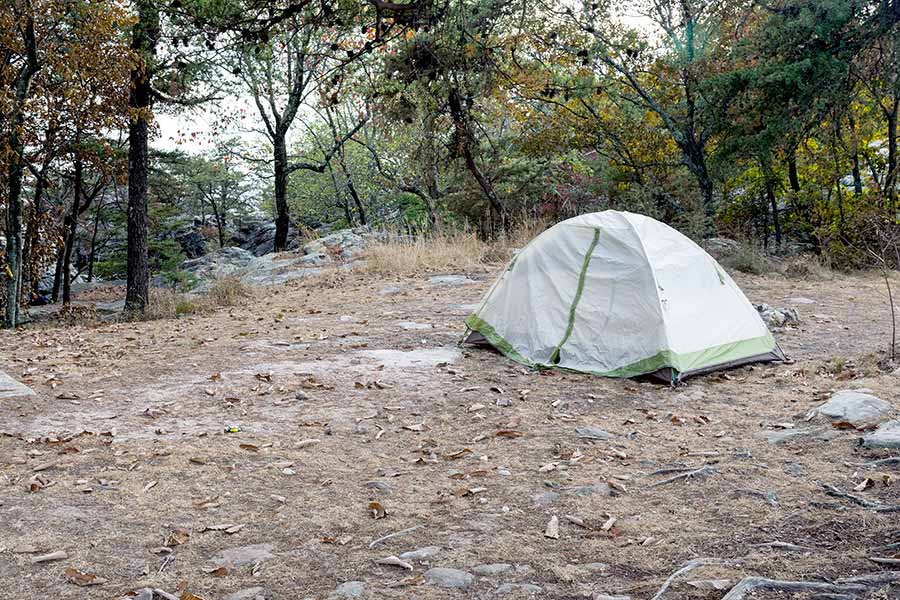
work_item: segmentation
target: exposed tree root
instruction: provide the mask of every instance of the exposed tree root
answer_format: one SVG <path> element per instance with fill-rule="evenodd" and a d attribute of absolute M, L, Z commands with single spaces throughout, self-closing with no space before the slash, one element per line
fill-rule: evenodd
<path fill-rule="evenodd" d="M 900 505 L 885 505 L 881 503 L 873 501 L 863 497 L 844 492 L 833 486 L 823 483 L 822 487 L 827 495 L 834 497 L 847 499 L 858 505 L 877 512 L 900 512 Z"/>

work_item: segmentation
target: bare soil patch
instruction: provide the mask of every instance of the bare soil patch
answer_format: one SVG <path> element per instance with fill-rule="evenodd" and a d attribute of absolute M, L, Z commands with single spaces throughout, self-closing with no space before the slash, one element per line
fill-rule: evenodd
<path fill-rule="evenodd" d="M 8 598 L 121 598 L 144 586 L 214 600 L 257 586 L 267 599 L 326 598 L 338 588 L 373 598 L 543 597 L 586 598 L 603 593 L 649 600 L 677 568 L 697 557 L 718 560 L 674 580 L 665 598 L 718 599 L 726 592 L 687 582 L 724 579 L 731 587 L 746 575 L 821 581 L 899 568 L 868 560 L 900 554 L 900 521 L 900 513 L 880 513 L 825 492 L 824 484 L 884 505 L 900 504 L 900 464 L 863 465 L 891 455 L 858 447 L 860 433 L 804 422 L 804 414 L 836 390 L 865 386 L 898 409 L 897 378 L 879 368 L 891 330 L 886 295 L 876 276 L 842 276 L 823 283 L 748 276 L 737 278 L 751 300 L 779 307 L 800 296 L 816 302 L 798 305 L 802 326 L 775 334 L 794 364 L 750 367 L 693 379 L 681 388 L 526 369 L 490 352 L 457 347 L 463 320 L 488 287 L 492 273 L 467 273 L 476 283 L 351 272 L 269 288 L 233 308 L 177 319 L 137 323 L 44 324 L 0 335 L 0 365 L 38 395 L 0 399 L 0 594 Z M 459 569 L 475 576 L 467 589 L 442 588 L 423 576 L 432 567 Z M 773 445 L 763 434 L 819 426 L 818 432 Z M 438 548 L 404 559 L 412 569 L 376 561 L 427 547 Z M 578 428 L 596 427 L 613 435 L 607 440 L 586 439 Z M 32 564 L 34 556 L 64 550 L 66 559 Z M 897 599 L 900 588 L 885 586 L 868 597 Z M 804 598 L 798 594 L 757 592 L 755 598 Z M 558 540 L 544 536 L 553 516 L 559 523 Z M 876 482 L 869 490 L 850 492 L 868 476 Z M 698 475 L 660 483 L 692 469 Z"/>

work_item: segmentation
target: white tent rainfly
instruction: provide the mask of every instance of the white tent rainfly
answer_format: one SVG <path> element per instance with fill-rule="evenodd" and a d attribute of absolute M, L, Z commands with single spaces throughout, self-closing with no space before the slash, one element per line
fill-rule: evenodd
<path fill-rule="evenodd" d="M 674 382 L 687 376 L 749 363 L 784 359 L 770 331 L 740 289 L 714 259 L 690 239 L 668 226 L 644 215 L 609 210 L 583 215 L 561 222 L 536 237 L 518 253 L 490 289 L 475 312 L 466 321 L 468 343 L 488 343 L 513 360 L 534 367 L 553 367 L 612 377 L 631 377 L 650 374 Z"/>

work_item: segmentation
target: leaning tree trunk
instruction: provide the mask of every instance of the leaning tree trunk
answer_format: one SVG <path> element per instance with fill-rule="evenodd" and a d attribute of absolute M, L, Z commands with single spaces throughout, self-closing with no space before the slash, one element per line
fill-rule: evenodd
<path fill-rule="evenodd" d="M 507 227 L 506 211 L 490 181 L 483 173 L 476 163 L 472 147 L 472 138 L 466 113 L 457 91 L 453 89 L 449 95 L 448 101 L 457 139 L 458 149 L 463 155 L 467 168 L 482 190 L 490 205 L 492 216 L 492 230 L 495 230 L 494 225 L 499 225 L 500 232 L 505 232 Z"/>
<path fill-rule="evenodd" d="M 138 19 L 133 28 L 132 48 L 141 56 L 143 62 L 131 71 L 130 82 L 129 107 L 132 113 L 132 119 L 129 127 L 127 249 L 127 275 L 125 313 L 143 313 L 149 305 L 149 287 L 150 273 L 148 243 L 148 156 L 149 128 L 148 121 L 152 107 L 152 90 L 150 78 L 159 32 L 159 12 L 154 0 L 137 0 Z"/>
<path fill-rule="evenodd" d="M 274 244 L 274 251 L 278 252 L 283 251 L 287 248 L 287 241 L 290 222 L 289 211 L 287 203 L 288 161 L 285 133 L 279 129 L 276 133 L 273 140 L 274 152 L 275 198 L 275 209 L 276 213 L 275 222 L 276 226 Z"/>

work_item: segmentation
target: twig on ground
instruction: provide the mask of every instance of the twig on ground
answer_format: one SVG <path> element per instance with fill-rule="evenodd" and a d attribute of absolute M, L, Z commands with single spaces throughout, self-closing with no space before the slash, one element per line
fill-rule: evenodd
<path fill-rule="evenodd" d="M 878 564 L 886 565 L 891 566 L 900 566 L 900 558 L 876 557 L 869 557 L 869 560 Z"/>
<path fill-rule="evenodd" d="M 688 479 L 696 477 L 706 477 L 715 473 L 715 469 L 708 465 L 706 465 L 698 469 L 687 472 L 653 483 L 648 487 L 657 487 L 678 481 L 684 479 Z"/>
<path fill-rule="evenodd" d="M 669 474 L 674 473 L 679 473 L 691 471 L 696 469 L 698 467 L 690 466 L 671 466 L 669 467 L 664 467 L 660 469 L 650 473 L 646 476 L 650 477 Z"/>
<path fill-rule="evenodd" d="M 676 578 L 692 570 L 701 566 L 713 564 L 722 564 L 723 561 L 711 558 L 698 558 L 690 561 L 669 576 L 656 594 L 651 600 L 659 600 L 668 589 Z"/>
<path fill-rule="evenodd" d="M 418 525 L 413 527 L 383 536 L 374 540 L 369 544 L 369 548 L 373 548 L 383 542 L 396 537 L 410 533 L 421 528 L 423 525 Z"/>
<path fill-rule="evenodd" d="M 815 550 L 815 548 L 803 546 L 781 541 L 773 541 L 759 544 L 752 544 L 751 547 L 768 547 L 778 549 L 794 551 L 810 551 Z"/>

